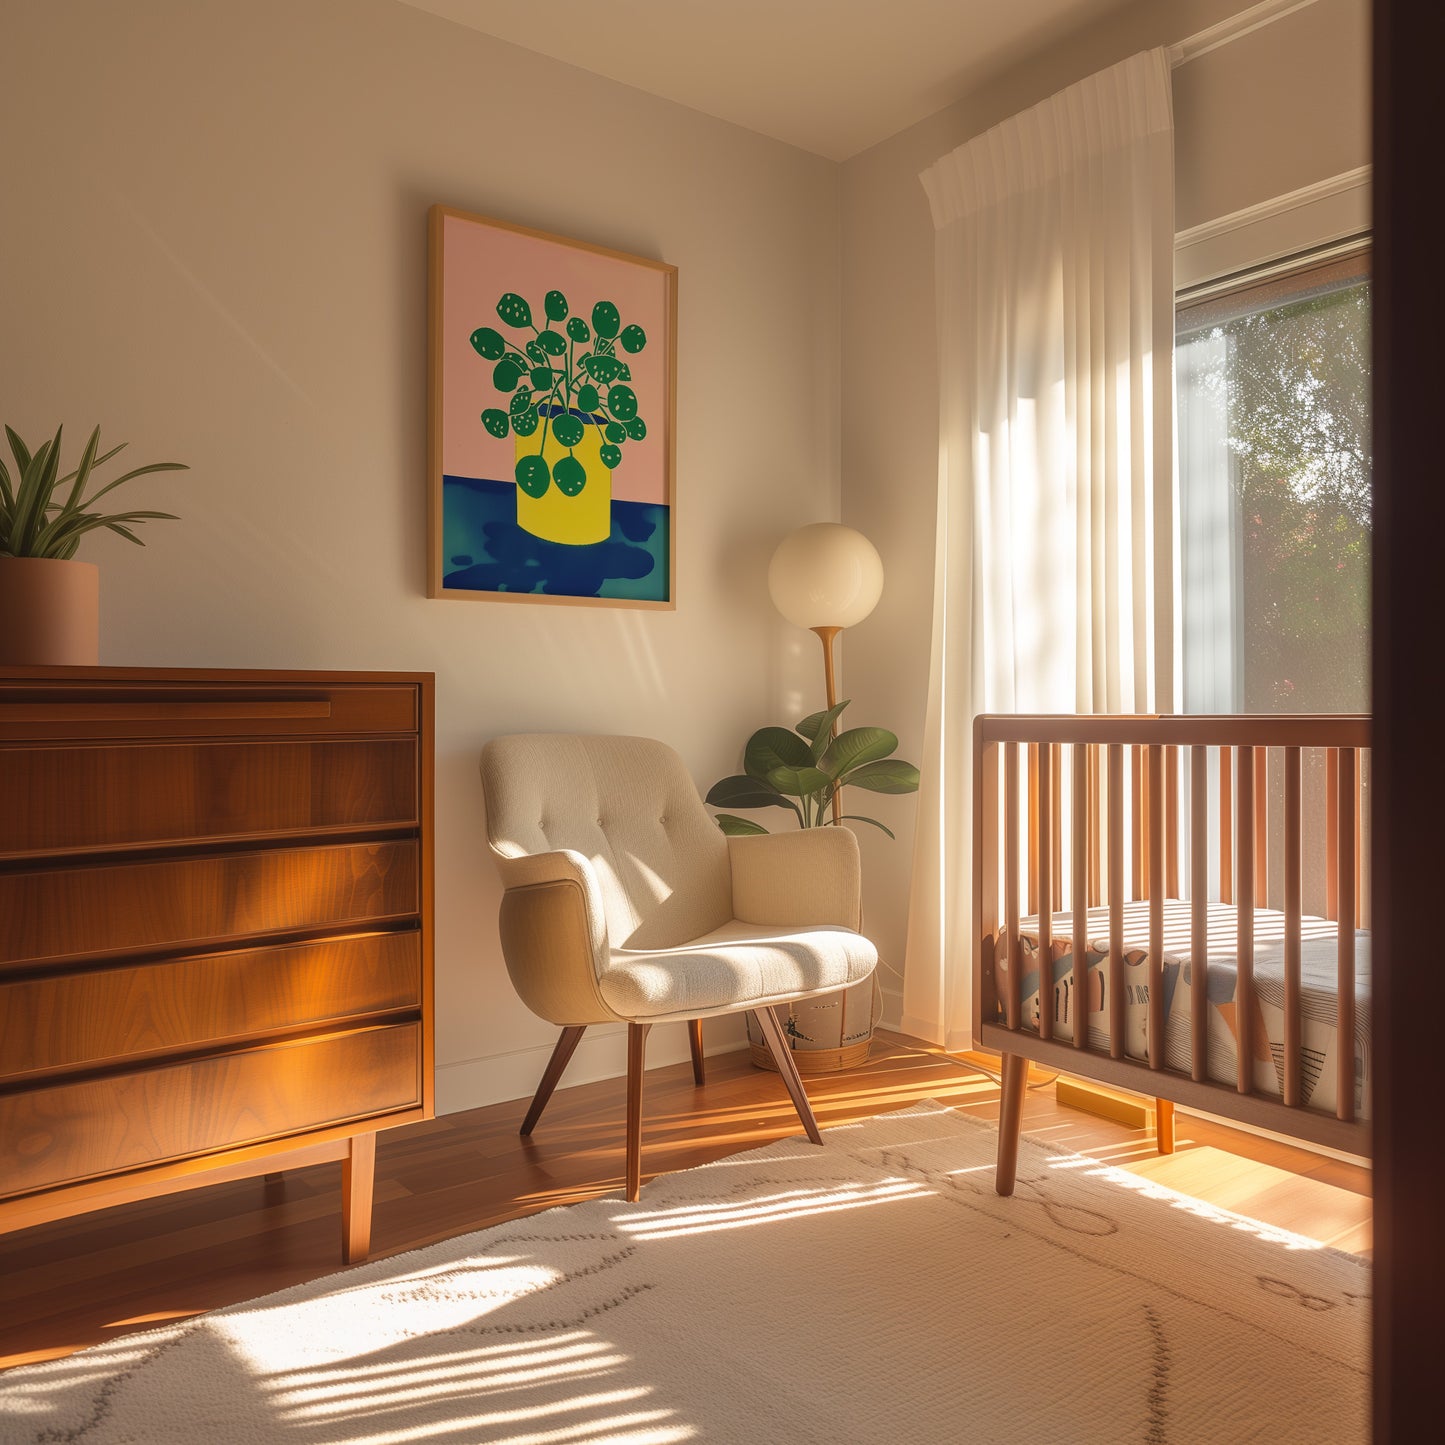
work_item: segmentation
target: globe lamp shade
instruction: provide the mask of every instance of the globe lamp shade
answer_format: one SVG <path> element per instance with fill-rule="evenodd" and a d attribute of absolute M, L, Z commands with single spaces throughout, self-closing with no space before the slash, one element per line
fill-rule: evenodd
<path fill-rule="evenodd" d="M 788 620 L 803 628 L 846 628 L 858 624 L 872 612 L 882 594 L 883 570 L 879 553 L 862 534 L 842 524 L 825 522 L 806 526 L 792 533 L 778 546 L 769 564 L 768 583 L 774 605 Z"/>

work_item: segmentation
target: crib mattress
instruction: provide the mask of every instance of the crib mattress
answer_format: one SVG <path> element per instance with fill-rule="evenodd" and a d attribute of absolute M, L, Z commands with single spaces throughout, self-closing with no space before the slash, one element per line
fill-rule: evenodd
<path fill-rule="evenodd" d="M 1301 1085 L 1307 1107 L 1335 1113 L 1337 1092 L 1337 924 L 1307 915 L 1301 921 Z M 1258 1093 L 1281 1095 L 1283 1071 L 1285 914 L 1272 910 L 1254 910 L 1254 973 L 1253 1080 Z M 1237 1083 L 1237 912 L 1233 905 L 1210 903 L 1207 910 L 1208 956 L 1207 1074 L 1210 1079 L 1230 1085 Z M 1191 1005 L 1194 973 L 1191 956 L 1191 904 L 1170 898 L 1163 905 L 1164 1064 L 1187 1074 L 1192 1068 Z M 1126 1055 L 1148 1062 L 1156 1042 L 1149 1037 L 1148 902 L 1126 903 L 1123 922 Z M 1367 930 L 1355 933 L 1355 1037 L 1345 1045 L 1353 1050 L 1356 1117 L 1370 1118 L 1370 944 Z M 1107 1052 L 1109 1047 L 1107 981 L 1109 911 L 1103 907 L 1087 910 L 1089 996 L 1086 1011 L 1089 1048 Z M 1056 914 L 1052 925 L 1054 1038 L 1073 1041 L 1077 1011 L 1073 997 L 1073 914 Z M 1031 917 L 1020 923 L 1022 1023 L 1037 1032 L 1040 1009 L 1040 978 L 1037 920 Z"/>

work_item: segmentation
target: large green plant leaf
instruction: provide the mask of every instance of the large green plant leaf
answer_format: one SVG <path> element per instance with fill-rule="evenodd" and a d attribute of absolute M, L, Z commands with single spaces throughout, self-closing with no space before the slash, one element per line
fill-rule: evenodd
<path fill-rule="evenodd" d="M 744 775 L 733 775 L 718 781 L 707 793 L 705 801 L 712 807 L 752 808 L 771 806 L 787 807 L 798 813 L 797 806 L 767 782 Z"/>
<path fill-rule="evenodd" d="M 729 836 L 744 836 L 767 835 L 768 830 L 756 822 L 725 813 L 718 813 L 716 817 L 716 822 L 723 833 Z"/>
<path fill-rule="evenodd" d="M 887 759 L 864 764 L 848 775 L 845 780 L 848 786 L 881 793 L 900 794 L 916 792 L 919 786 L 920 776 L 918 768 L 914 765 L 898 759 Z"/>
<path fill-rule="evenodd" d="M 799 722 L 796 728 L 797 732 L 808 738 L 811 744 L 811 758 L 815 764 L 823 754 L 831 740 L 833 729 L 842 712 L 850 703 L 846 699 L 830 709 L 813 714 Z"/>
<path fill-rule="evenodd" d="M 769 773 L 766 781 L 780 792 L 795 797 L 807 797 L 820 792 L 830 787 L 832 780 L 829 775 L 810 765 L 798 767 L 785 766 L 774 769 Z"/>
<path fill-rule="evenodd" d="M 813 761 L 808 744 L 792 732 L 780 727 L 766 727 L 754 733 L 747 743 L 744 754 L 744 769 L 751 778 L 766 779 L 774 769 L 810 766 Z"/>
<path fill-rule="evenodd" d="M 860 727 L 845 731 L 832 740 L 823 753 L 818 765 L 829 777 L 847 781 L 849 772 L 863 764 L 888 757 L 899 746 L 896 735 L 885 729 L 874 727 Z"/>

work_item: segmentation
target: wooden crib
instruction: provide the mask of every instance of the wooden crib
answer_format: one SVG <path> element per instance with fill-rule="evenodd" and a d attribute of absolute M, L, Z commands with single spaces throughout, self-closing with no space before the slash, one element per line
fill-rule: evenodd
<path fill-rule="evenodd" d="M 1369 1153 L 1368 1089 L 1368 779 L 1371 720 L 1365 716 L 983 716 L 976 719 L 974 767 L 974 1042 L 1004 1055 L 996 1188 L 1005 1196 L 1013 1190 L 1022 1107 L 1030 1062 L 1156 1098 L 1160 1150 L 1172 1148 L 1175 1103 L 1361 1156 Z M 1026 992 L 1028 960 L 1035 960 L 1036 992 Z M 1303 908 L 1307 888 L 1320 905 L 1318 917 Z M 1306 878 L 1307 855 L 1319 866 Z"/>

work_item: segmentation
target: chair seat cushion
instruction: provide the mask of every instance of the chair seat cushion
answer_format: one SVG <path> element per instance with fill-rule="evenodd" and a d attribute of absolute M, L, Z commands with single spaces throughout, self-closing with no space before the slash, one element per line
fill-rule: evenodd
<path fill-rule="evenodd" d="M 674 949 L 641 952 L 614 948 L 598 986 L 605 1002 L 620 1016 L 638 1021 L 661 1022 L 750 1009 L 845 987 L 866 979 L 877 965 L 877 950 L 866 938 L 849 929 L 827 926 L 807 928 L 768 927 L 735 920 Z"/>

